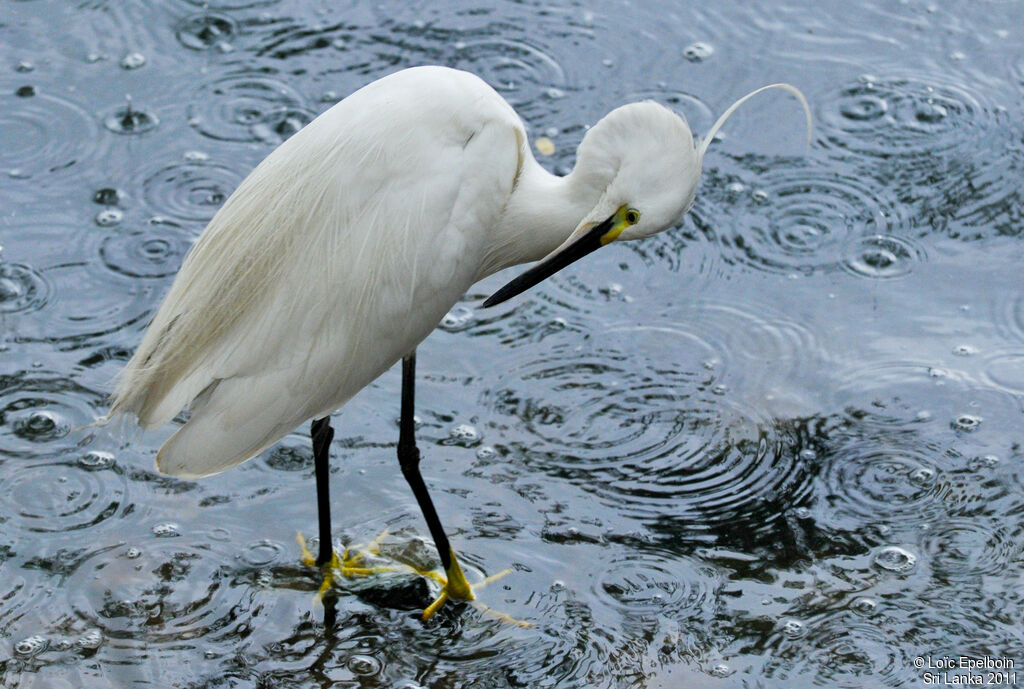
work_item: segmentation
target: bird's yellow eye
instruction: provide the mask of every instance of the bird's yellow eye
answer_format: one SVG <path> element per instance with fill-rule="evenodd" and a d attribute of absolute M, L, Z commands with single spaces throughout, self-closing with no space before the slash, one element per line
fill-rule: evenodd
<path fill-rule="evenodd" d="M 635 209 L 628 209 L 625 213 L 624 218 L 626 222 L 630 225 L 634 225 L 638 223 L 640 218 L 640 212 Z"/>

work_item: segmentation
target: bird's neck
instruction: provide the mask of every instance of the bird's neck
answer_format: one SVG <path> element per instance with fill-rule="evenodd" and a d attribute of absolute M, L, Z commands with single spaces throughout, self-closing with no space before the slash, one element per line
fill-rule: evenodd
<path fill-rule="evenodd" d="M 598 201 L 600 193 L 582 182 L 581 176 L 572 173 L 564 177 L 552 176 L 531 157 L 527 155 L 517 183 L 499 223 L 493 230 L 491 243 L 482 262 L 477 280 L 508 267 L 538 260 L 561 245 Z"/>

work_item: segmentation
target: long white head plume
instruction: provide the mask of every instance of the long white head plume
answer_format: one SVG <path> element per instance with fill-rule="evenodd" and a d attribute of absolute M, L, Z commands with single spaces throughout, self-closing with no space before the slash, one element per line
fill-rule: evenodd
<path fill-rule="evenodd" d="M 698 148 L 698 170 L 702 165 L 704 154 L 715 135 L 726 121 L 740 106 L 753 97 L 765 91 L 773 89 L 782 89 L 794 95 L 802 105 L 807 123 L 807 140 L 808 148 L 811 144 L 813 133 L 812 117 L 809 105 L 802 93 L 794 86 L 784 83 L 776 83 L 759 88 L 744 96 L 729 106 L 713 125 L 701 142 Z"/>

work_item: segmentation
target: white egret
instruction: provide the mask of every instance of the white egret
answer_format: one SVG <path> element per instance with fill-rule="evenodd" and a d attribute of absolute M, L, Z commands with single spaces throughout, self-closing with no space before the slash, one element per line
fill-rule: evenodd
<path fill-rule="evenodd" d="M 420 473 L 413 426 L 415 349 L 473 283 L 508 266 L 541 260 L 483 302 L 486 307 L 511 297 L 609 242 L 649 237 L 678 223 L 694 199 L 707 145 L 728 116 L 746 99 L 768 88 L 784 88 L 798 97 L 811 124 L 807 102 L 793 86 L 777 84 L 759 89 L 729 107 L 698 147 L 684 118 L 651 101 L 615 108 L 587 132 L 578 148 L 576 169 L 562 178 L 549 174 L 532 157 L 524 125 L 511 106 L 479 78 L 466 72 L 438 67 L 418 67 L 397 72 L 365 86 L 319 116 L 265 158 L 224 203 L 188 255 L 136 351 L 120 376 L 107 418 L 132 413 L 144 429 L 161 427 L 188 405 L 191 416 L 160 449 L 155 463 L 161 472 L 186 479 L 212 475 L 250 459 L 310 419 L 318 494 L 320 567 L 338 563 L 331 546 L 328 482 L 330 415 L 398 360 L 403 359 L 398 460 L 427 522 L 447 576 L 442 593 L 431 612 L 447 598 L 472 599 L 473 595 L 446 537 Z"/>

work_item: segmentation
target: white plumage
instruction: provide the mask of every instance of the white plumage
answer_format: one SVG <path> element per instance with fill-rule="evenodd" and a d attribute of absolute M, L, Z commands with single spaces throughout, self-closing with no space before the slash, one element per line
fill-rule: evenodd
<path fill-rule="evenodd" d="M 593 228 L 636 208 L 638 221 L 615 220 L 615 232 L 601 235 L 600 242 L 648 236 L 676 224 L 694 199 L 705 145 L 697 149 L 684 119 L 652 102 L 619 107 L 590 129 L 580 146 L 576 169 L 564 179 L 550 175 L 532 158 L 523 124 L 510 106 L 479 78 L 465 72 L 436 67 L 403 70 L 372 83 L 335 105 L 277 148 L 241 183 L 210 223 L 190 253 L 137 350 L 120 377 L 108 416 L 133 413 L 144 428 L 160 427 L 189 405 L 191 417 L 158 452 L 158 469 L 185 478 L 220 472 L 260 453 L 305 420 L 329 415 L 423 340 L 472 283 L 502 268 L 548 256 L 547 263 Z"/>

